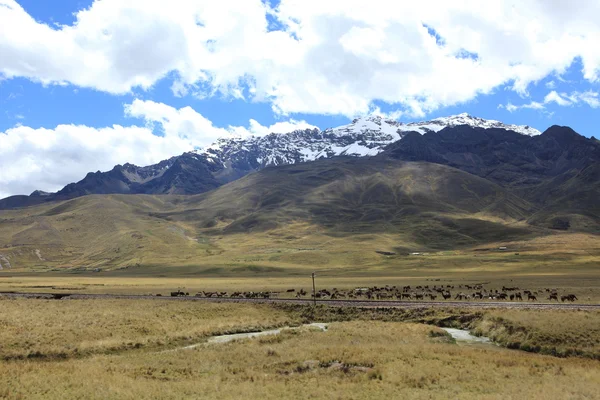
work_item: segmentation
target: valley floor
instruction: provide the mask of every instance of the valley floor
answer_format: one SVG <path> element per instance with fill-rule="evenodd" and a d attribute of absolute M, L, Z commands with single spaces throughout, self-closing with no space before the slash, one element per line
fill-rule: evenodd
<path fill-rule="evenodd" d="M 0 398 L 17 399 L 87 398 L 91 399 L 268 398 L 427 398 L 496 399 L 515 398 L 544 399 L 594 399 L 600 392 L 600 349 L 600 311 L 542 311 L 538 310 L 484 311 L 443 309 L 432 310 L 341 309 L 326 307 L 277 306 L 140 300 L 45 300 L 0 298 L 1 315 L 0 346 Z M 443 331 L 432 324 L 467 328 L 507 344 L 509 340 L 528 345 L 527 350 L 536 351 L 561 343 L 556 354 L 569 357 L 561 358 L 487 345 L 459 345 Z M 285 330 L 280 334 L 222 344 L 208 344 L 181 350 L 186 345 L 204 342 L 214 335 L 297 325 L 317 320 L 328 323 L 328 330 L 313 329 Z"/>
<path fill-rule="evenodd" d="M 270 398 L 336 398 L 587 399 L 600 398 L 600 310 L 584 309 L 585 305 L 600 304 L 600 236 L 586 233 L 556 233 L 445 250 L 423 249 L 402 239 L 402 234 L 372 233 L 333 236 L 308 226 L 291 226 L 282 231 L 202 237 L 190 230 L 172 231 L 169 227 L 151 228 L 132 234 L 129 230 L 116 240 L 120 245 L 105 254 L 90 245 L 88 256 L 57 246 L 7 246 L 0 252 L 12 262 L 10 267 L 2 260 L 0 292 L 138 295 L 153 296 L 146 299 L 89 298 L 52 300 L 0 296 L 0 399 L 39 399 Z M 409 300 L 417 306 L 404 309 L 339 307 L 157 300 L 178 290 L 191 295 L 219 292 L 268 292 L 273 297 L 294 298 L 300 290 L 311 294 L 312 272 L 316 272 L 316 290 L 351 292 L 358 288 L 411 286 L 410 293 L 418 294 L 441 286 L 452 292 L 452 300 L 462 292 L 472 295 L 480 285 L 489 293 L 503 292 L 503 286 L 537 294 L 536 304 L 548 303 L 551 292 L 577 295 L 569 310 L 493 308 L 492 300 L 481 300 L 492 308 L 471 308 L 469 300 L 463 300 L 460 307 L 420 307 L 431 300 Z M 311 322 L 329 322 L 327 332 L 306 328 L 248 340 L 181 350 L 177 348 L 205 342 L 210 336 L 302 325 Z M 436 326 L 461 327 L 491 338 L 501 346 L 459 345 Z M 169 242 L 156 234 L 164 231 L 182 240 Z M 78 263 L 63 263 L 63 252 Z M 114 240 L 109 228 L 102 240 Z"/>

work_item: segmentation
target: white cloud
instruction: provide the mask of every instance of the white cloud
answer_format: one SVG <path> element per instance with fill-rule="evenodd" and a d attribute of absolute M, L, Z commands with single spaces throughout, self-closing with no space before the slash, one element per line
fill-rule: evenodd
<path fill-rule="evenodd" d="M 555 103 L 560 106 L 571 106 L 584 103 L 593 108 L 600 108 L 600 102 L 599 93 L 589 90 L 591 91 L 582 92 L 574 91 L 569 94 L 564 92 L 560 94 L 553 90 L 547 94 L 542 102 L 531 101 L 530 103 L 519 105 L 514 105 L 510 102 L 506 105 L 499 105 L 498 108 L 505 108 L 508 112 L 513 112 L 520 109 L 526 109 L 545 110 L 547 105 L 551 103 Z"/>
<path fill-rule="evenodd" d="M 262 136 L 272 133 L 286 133 L 300 129 L 312 129 L 316 127 L 303 120 L 299 121 L 293 119 L 277 122 L 269 126 L 264 126 L 255 120 L 250 118 L 248 127 L 238 126 L 229 126 L 225 128 L 215 127 L 212 122 L 189 106 L 177 109 L 163 103 L 159 103 L 149 100 L 141 100 L 137 99 L 125 106 L 125 112 L 127 116 L 144 119 L 148 128 L 152 130 L 157 128 L 168 138 L 173 137 L 187 140 L 195 147 L 204 147 L 214 143 L 217 139 L 230 136 L 246 137 L 251 135 Z"/>
<path fill-rule="evenodd" d="M 81 180 L 88 171 L 109 170 L 115 165 L 128 162 L 140 165 L 148 165 L 193 149 L 211 144 L 215 138 L 231 135 L 257 135 L 313 127 L 303 121 L 282 121 L 270 126 L 264 126 L 254 120 L 250 120 L 248 128 L 239 126 L 223 128 L 215 127 L 211 121 L 189 107 L 177 109 L 164 104 L 148 101 L 137 100 L 125 106 L 125 114 L 145 120 L 147 127 L 113 125 L 112 127 L 96 128 L 78 125 L 59 125 L 53 129 L 33 128 L 19 125 L 0 133 L 0 198 L 16 194 L 28 194 L 37 189 L 54 192 L 69 183 Z M 153 135 L 153 128 L 159 129 L 163 132 L 162 136 Z"/>
<path fill-rule="evenodd" d="M 176 78 L 171 90 L 177 95 L 211 96 L 217 94 L 271 103 L 275 111 L 284 114 L 303 112 L 352 115 L 370 111 L 374 100 L 397 104 L 416 117 L 440 107 L 465 102 L 508 82 L 519 93 L 526 93 L 529 84 L 555 73 L 558 77 L 578 56 L 581 60 L 584 78 L 591 82 L 599 80 L 600 49 L 596 42 L 600 36 L 600 1 L 570 2 L 522 1 L 516 6 L 507 1 L 494 2 L 425 0 L 417 2 L 390 2 L 386 0 L 284 0 L 273 10 L 259 0 L 197 1 L 172 0 L 166 8 L 162 0 L 97 0 L 87 9 L 76 13 L 76 25 L 53 27 L 36 22 L 13 0 L 0 0 L 0 75 L 26 77 L 45 84 L 70 84 L 118 94 L 129 92 L 136 87 L 146 89 L 171 72 Z M 288 31 L 268 31 L 268 12 Z M 431 35 L 427 27 L 434 29 L 442 41 Z"/>
<path fill-rule="evenodd" d="M 550 81 L 545 84 L 546 88 L 550 89 L 554 89 L 556 88 L 556 84 L 554 80 Z"/>
<path fill-rule="evenodd" d="M 520 109 L 526 109 L 543 110 L 545 107 L 543 103 L 536 102 L 536 101 L 529 102 L 531 103 L 520 105 L 518 106 L 511 103 L 510 102 L 505 105 L 499 105 L 498 108 L 504 108 L 511 113 Z"/>
<path fill-rule="evenodd" d="M 597 92 L 589 91 L 585 91 L 587 92 L 579 93 L 578 95 L 578 99 L 593 108 L 599 108 L 600 106 L 599 94 Z"/>
<path fill-rule="evenodd" d="M 149 100 L 144 101 L 137 99 L 130 104 L 125 106 L 125 114 L 128 116 L 144 119 L 148 128 L 152 130 L 156 127 L 163 133 L 165 138 L 177 138 L 186 140 L 194 146 L 199 147 L 205 146 L 210 144 L 220 137 L 230 136 L 230 132 L 226 129 L 213 126 L 212 122 L 197 112 L 189 106 L 178 109 L 167 105 Z"/>
<path fill-rule="evenodd" d="M 519 107 L 516 106 L 509 102 L 505 105 L 499 104 L 498 107 L 500 109 L 504 108 L 508 111 L 512 113 L 512 112 L 516 111 Z"/>
<path fill-rule="evenodd" d="M 561 106 L 565 106 L 573 104 L 571 103 L 573 102 L 569 100 L 564 98 L 555 91 L 551 91 L 545 96 L 544 100 L 544 104 L 547 104 L 553 102 Z"/>
<path fill-rule="evenodd" d="M 147 128 L 115 126 L 98 129 L 74 125 L 60 125 L 53 129 L 35 129 L 24 126 L 18 126 L 0 133 L 0 197 L 15 194 L 28 194 L 36 189 L 55 191 L 67 184 L 82 179 L 88 171 L 109 170 L 116 164 L 130 162 L 144 165 L 156 162 L 167 157 L 191 149 L 184 140 L 163 138 L 153 135 Z"/>
<path fill-rule="evenodd" d="M 266 135 L 270 133 L 288 133 L 296 130 L 313 129 L 317 127 L 304 121 L 299 121 L 292 119 L 288 120 L 290 121 L 278 122 L 269 126 L 264 126 L 259 123 L 255 120 L 251 118 L 249 128 L 247 129 L 248 133 L 243 136 L 247 136 L 248 134 L 258 136 L 262 136 Z"/>

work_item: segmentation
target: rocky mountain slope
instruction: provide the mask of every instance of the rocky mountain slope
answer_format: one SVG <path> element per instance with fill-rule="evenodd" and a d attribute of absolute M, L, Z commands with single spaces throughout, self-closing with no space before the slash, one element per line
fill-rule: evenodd
<path fill-rule="evenodd" d="M 568 127 L 553 126 L 546 130 L 543 134 L 531 137 L 497 128 L 486 129 L 464 125 L 423 134 L 410 133 L 401 140 L 390 145 L 386 150 L 385 154 L 398 160 L 425 161 L 449 165 L 510 187 L 520 187 L 536 185 L 571 170 L 581 170 L 590 165 L 600 162 L 600 146 L 597 141 L 583 137 Z"/>
<path fill-rule="evenodd" d="M 224 164 L 230 163 L 237 168 L 259 169 L 266 166 L 288 164 L 342 155 L 357 156 L 373 156 L 383 151 L 386 146 L 401 139 L 409 132 L 427 133 L 438 132 L 444 128 L 464 125 L 486 129 L 502 129 L 528 136 L 540 135 L 539 131 L 528 126 L 507 125 L 498 121 L 481 119 L 465 114 L 460 114 L 455 116 L 439 118 L 424 122 L 403 123 L 376 116 L 365 117 L 353 120 L 350 124 L 321 131 L 317 129 L 298 130 L 287 134 L 271 134 L 263 137 L 237 138 L 224 138 L 199 152 L 211 159 Z"/>
<path fill-rule="evenodd" d="M 461 126 L 477 127 L 485 131 L 496 130 L 524 137 L 540 135 L 538 130 L 527 126 L 506 125 L 497 121 L 481 119 L 464 114 L 434 119 L 430 121 L 405 124 L 375 116 L 356 119 L 347 125 L 323 130 L 300 130 L 284 134 L 270 134 L 262 137 L 236 138 L 223 138 L 207 148 L 183 154 L 150 166 L 140 167 L 131 164 L 117 165 L 111 171 L 90 173 L 77 183 L 71 183 L 57 193 L 43 193 L 36 191 L 29 196 L 13 196 L 0 201 L 0 209 L 23 207 L 50 201 L 64 200 L 90 194 L 196 194 L 211 190 L 223 184 L 240 178 L 251 172 L 270 166 L 291 164 L 338 156 L 373 156 L 383 152 L 387 146 L 398 141 L 411 132 L 422 134 L 436 133 L 446 128 Z"/>

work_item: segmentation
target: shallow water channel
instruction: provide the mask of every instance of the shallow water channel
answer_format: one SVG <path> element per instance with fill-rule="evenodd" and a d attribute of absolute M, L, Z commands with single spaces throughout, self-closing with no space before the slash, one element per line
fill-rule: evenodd
<path fill-rule="evenodd" d="M 211 344 L 220 344 L 242 339 L 248 339 L 256 337 L 280 334 L 282 331 L 289 330 L 297 330 L 303 328 L 316 328 L 326 332 L 328 323 L 311 323 L 295 327 L 286 327 L 270 330 L 255 332 L 241 333 L 225 335 L 213 336 L 209 338 L 204 342 L 199 343 L 182 347 L 175 350 L 182 350 L 193 349 L 200 346 Z"/>
<path fill-rule="evenodd" d="M 458 329 L 452 328 L 446 328 L 440 328 L 447 332 L 458 342 L 468 344 L 494 344 L 489 338 L 481 336 L 481 337 L 476 336 L 472 335 L 469 331 L 465 330 Z"/>
<path fill-rule="evenodd" d="M 285 327 L 263 331 L 221 335 L 209 337 L 206 341 L 182 347 L 167 351 L 187 350 L 196 348 L 201 346 L 213 344 L 221 344 L 243 339 L 249 339 L 263 336 L 276 335 L 286 330 L 298 330 L 304 328 L 317 328 L 323 331 L 327 331 L 329 325 L 325 323 L 311 323 L 295 327 Z M 467 344 L 494 344 L 488 337 L 480 337 L 472 335 L 470 331 L 452 328 L 440 328 L 442 329 L 450 334 L 457 342 Z"/>

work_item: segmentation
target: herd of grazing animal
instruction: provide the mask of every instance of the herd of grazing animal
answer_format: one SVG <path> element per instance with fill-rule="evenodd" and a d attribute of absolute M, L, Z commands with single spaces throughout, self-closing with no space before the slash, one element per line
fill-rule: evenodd
<path fill-rule="evenodd" d="M 428 300 L 435 301 L 439 298 L 441 300 L 460 300 L 464 301 L 473 300 L 514 301 L 537 301 L 538 297 L 543 298 L 544 291 L 521 290 L 517 287 L 508 287 L 502 286 L 501 290 L 495 289 L 486 289 L 482 283 L 473 285 L 452 285 L 398 286 L 380 286 L 366 287 L 347 290 L 329 289 L 320 289 L 315 294 L 316 299 L 342 300 L 346 299 L 351 300 L 363 299 L 368 300 L 413 300 L 418 301 Z M 195 297 L 216 298 L 227 297 L 231 298 L 268 299 L 279 296 L 282 292 L 272 291 L 262 291 L 258 292 L 248 291 L 242 292 L 238 291 L 230 293 L 226 292 L 211 292 L 203 291 L 197 293 Z M 573 302 L 579 299 L 573 294 L 559 295 L 557 289 L 546 288 L 547 300 L 552 301 Z M 313 295 L 305 290 L 287 289 L 284 294 L 302 298 Z M 170 294 L 174 297 L 190 295 L 179 290 Z"/>

